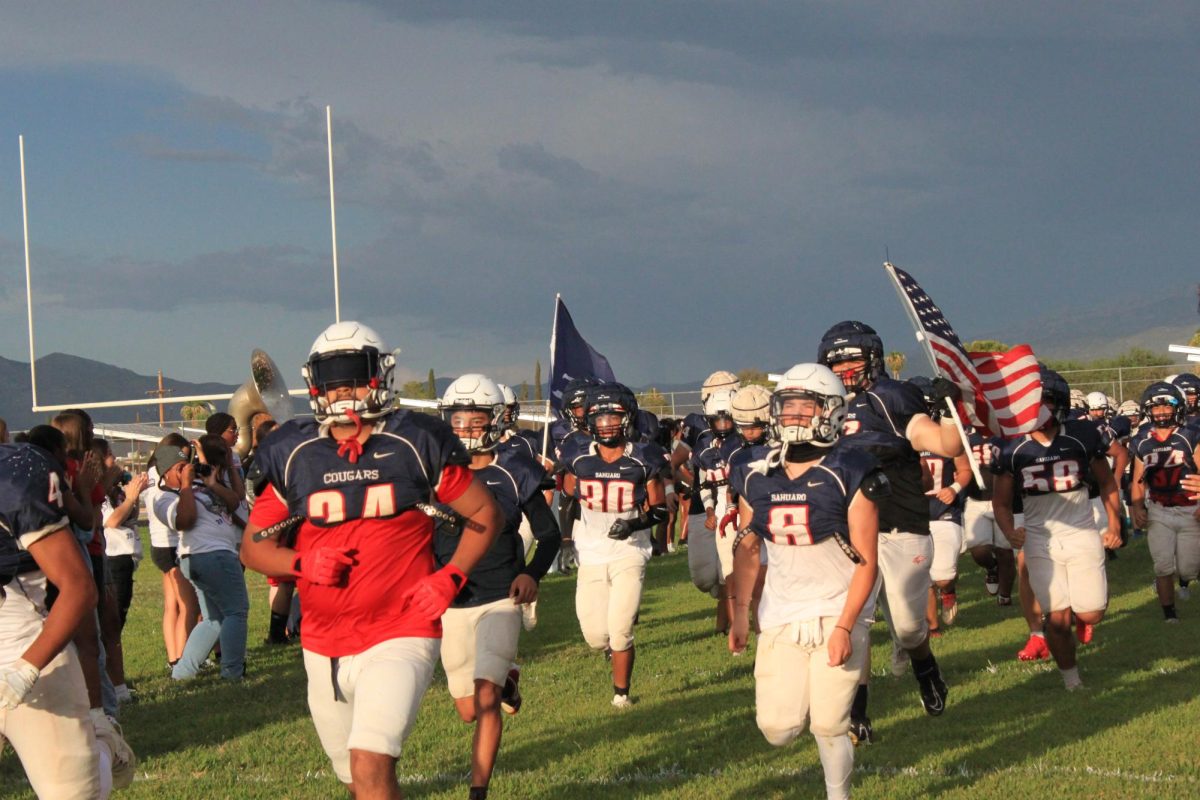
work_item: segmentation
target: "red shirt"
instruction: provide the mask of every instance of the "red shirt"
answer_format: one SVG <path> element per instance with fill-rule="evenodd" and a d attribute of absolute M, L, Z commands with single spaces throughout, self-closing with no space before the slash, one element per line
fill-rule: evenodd
<path fill-rule="evenodd" d="M 103 521 L 93 526 L 92 537 L 86 547 L 91 556 L 100 556 L 104 554 L 105 546 L 102 533 L 103 529 Z M 67 458 L 67 472 L 68 484 L 73 487 L 82 465 L 80 461 L 72 458 Z M 103 487 L 98 484 L 93 487 L 90 499 L 92 506 L 98 509 L 104 501 L 105 495 Z"/>
<path fill-rule="evenodd" d="M 301 524 L 295 547 L 301 557 L 318 547 L 352 548 L 356 564 L 350 569 L 346 586 L 321 586 L 296 578 L 303 611 L 302 645 L 305 649 L 327 657 L 351 656 L 389 639 L 405 637 L 441 638 L 440 620 L 430 620 L 409 608 L 405 592 L 420 580 L 435 571 L 432 548 L 432 520 L 423 513 L 412 508 L 393 517 L 348 520 L 334 526 L 320 527 L 306 521 Z M 274 487 L 269 486 L 257 498 L 249 520 L 261 529 L 289 518 L 287 506 Z M 459 498 L 473 480 L 469 468 L 453 465 L 443 468 L 436 499 L 446 504 Z"/>

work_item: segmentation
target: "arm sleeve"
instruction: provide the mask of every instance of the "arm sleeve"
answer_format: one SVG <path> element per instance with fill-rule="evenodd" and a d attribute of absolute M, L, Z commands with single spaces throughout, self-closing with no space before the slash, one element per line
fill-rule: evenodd
<path fill-rule="evenodd" d="M 536 491 L 522 506 L 522 511 L 529 521 L 535 539 L 537 543 L 534 556 L 521 572 L 539 581 L 545 575 L 559 552 L 562 537 L 557 523 L 543 495 Z"/>

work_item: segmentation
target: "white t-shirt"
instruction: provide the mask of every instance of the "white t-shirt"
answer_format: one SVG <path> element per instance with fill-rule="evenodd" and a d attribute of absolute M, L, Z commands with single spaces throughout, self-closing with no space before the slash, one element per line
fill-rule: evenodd
<path fill-rule="evenodd" d="M 761 543 L 767 553 L 768 570 L 758 610 L 758 618 L 761 629 L 765 630 L 783 625 L 810 620 L 820 617 L 839 617 L 844 609 L 848 590 L 855 566 L 831 536 L 815 545 L 780 545 L 767 541 Z M 874 616 L 875 593 L 872 592 L 858 620 L 870 626 Z"/>
<path fill-rule="evenodd" d="M 204 488 L 195 485 L 193 489 L 196 506 L 196 522 L 189 530 L 179 532 L 178 556 L 226 550 L 236 553 L 241 536 L 240 530 L 233 525 L 231 513 Z M 156 498 L 152 512 L 172 530 L 176 530 L 176 517 L 180 494 L 172 491 L 164 491 Z"/>
<path fill-rule="evenodd" d="M 141 540 L 136 531 L 137 514 L 135 509 L 121 526 L 113 527 L 105 525 L 104 531 L 105 543 L 105 553 L 109 557 L 132 555 L 135 562 L 140 562 L 143 557 L 143 549 Z M 105 521 L 114 513 L 114 508 L 110 500 L 106 497 L 102 505 L 102 516 Z"/>
<path fill-rule="evenodd" d="M 173 548 L 178 546 L 178 533 L 163 522 L 154 511 L 157 499 L 163 494 L 163 490 L 159 488 L 159 474 L 155 466 L 148 469 L 148 484 L 143 496 L 148 513 L 148 526 L 152 547 Z"/>

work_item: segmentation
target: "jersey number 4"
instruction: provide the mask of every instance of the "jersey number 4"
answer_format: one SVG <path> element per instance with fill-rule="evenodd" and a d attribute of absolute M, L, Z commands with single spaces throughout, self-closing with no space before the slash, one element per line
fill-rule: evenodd
<path fill-rule="evenodd" d="M 809 506 L 805 505 L 772 506 L 768 519 L 768 528 L 772 536 L 772 541 L 777 544 L 798 545 L 808 545 L 813 543 L 809 523 Z"/>
<path fill-rule="evenodd" d="M 346 509 L 345 496 L 341 490 L 331 489 L 317 492 L 308 497 L 308 516 L 310 520 L 321 520 L 328 524 L 342 523 L 346 518 Z M 389 517 L 396 514 L 395 492 L 393 484 L 378 484 L 366 487 L 364 496 L 362 513 L 360 518 L 365 519 Z"/>
<path fill-rule="evenodd" d="M 634 482 L 624 480 L 610 480 L 587 479 L 579 481 L 579 493 L 581 501 L 586 507 L 594 511 L 623 513 L 634 509 Z"/>

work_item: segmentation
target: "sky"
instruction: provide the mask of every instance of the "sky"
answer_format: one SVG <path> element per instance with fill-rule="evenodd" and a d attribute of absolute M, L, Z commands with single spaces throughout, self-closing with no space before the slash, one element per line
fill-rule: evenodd
<path fill-rule="evenodd" d="M 1022 331 L 1037 349 L 1037 320 L 1114 307 L 1130 294 L 1195 306 L 1195 252 L 1200 6 L 1181 2 L 781 2 L 517 0 L 502 3 L 287 0 L 215 4 L 128 0 L 121 3 L 22 4 L 5 11 L 0 41 L 0 315 L 0 356 L 28 360 L 18 136 L 24 134 L 37 353 L 60 351 L 187 380 L 243 381 L 255 346 L 267 350 L 294 383 L 311 342 L 334 315 L 325 106 L 332 106 L 342 317 L 371 324 L 400 355 L 401 379 L 479 371 L 513 383 L 532 378 L 535 359 L 546 367 L 555 293 L 561 293 L 583 333 L 630 385 L 697 382 L 714 369 L 781 369 L 813 358 L 821 332 L 840 319 L 858 318 L 877 326 L 888 348 L 915 351 L 910 327 L 881 266 L 886 255 L 921 281 L 965 339 Z"/>

